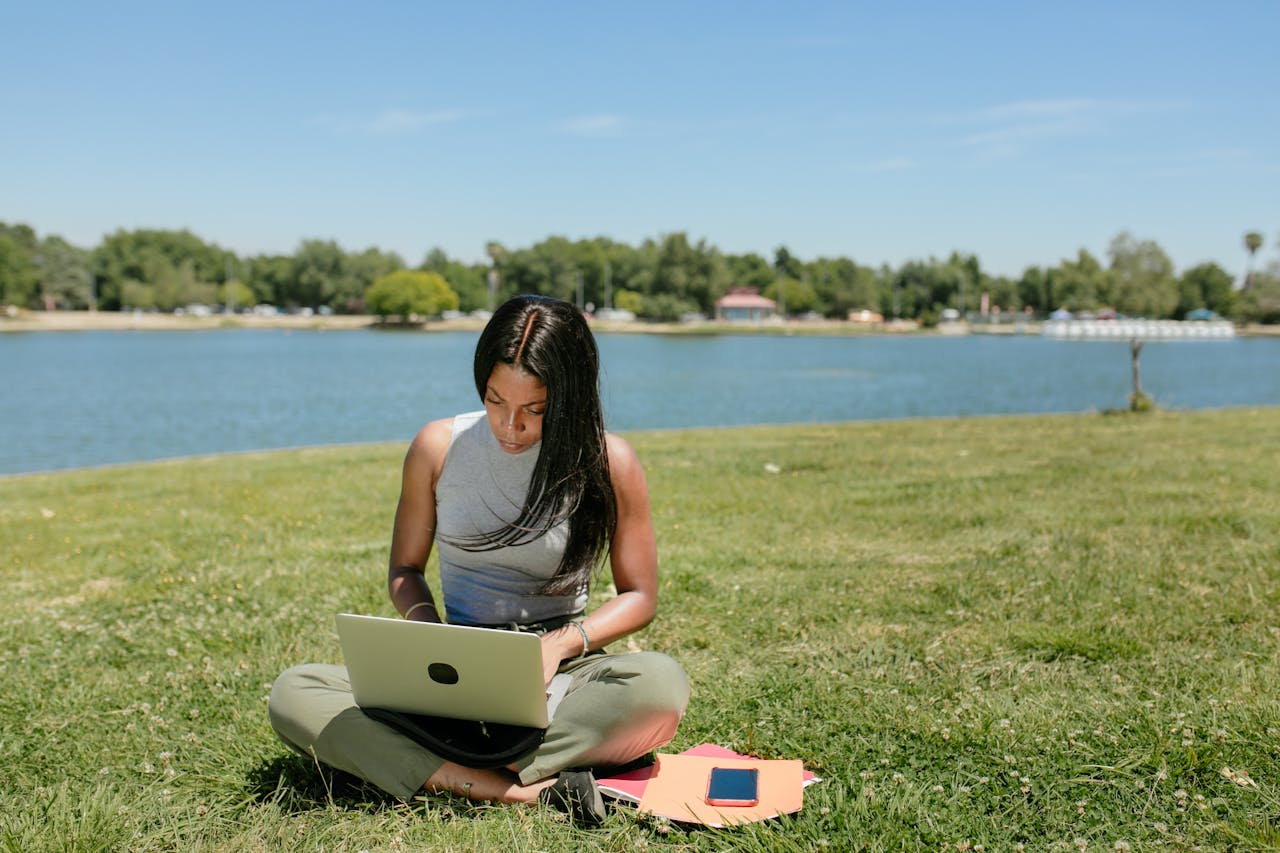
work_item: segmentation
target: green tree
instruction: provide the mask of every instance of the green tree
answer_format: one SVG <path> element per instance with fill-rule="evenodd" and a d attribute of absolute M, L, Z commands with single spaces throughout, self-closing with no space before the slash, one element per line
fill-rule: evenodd
<path fill-rule="evenodd" d="M 1232 316 L 1235 312 L 1236 293 L 1233 288 L 1233 280 L 1230 274 L 1215 263 L 1209 262 L 1198 265 L 1184 272 L 1179 280 L 1179 299 L 1175 312 L 1176 317 L 1184 317 L 1188 312 L 1201 308 L 1206 308 L 1224 316 Z"/>
<path fill-rule="evenodd" d="M 120 310 L 152 310 L 157 307 L 155 289 L 151 286 L 135 280 L 127 280 L 120 285 L 118 298 Z"/>
<path fill-rule="evenodd" d="M 1022 305 L 1031 307 L 1033 311 L 1042 314 L 1046 314 L 1053 310 L 1052 297 L 1049 285 L 1049 277 L 1041 267 L 1032 266 L 1026 268 L 1017 283 L 1017 288 L 1019 299 Z"/>
<path fill-rule="evenodd" d="M 762 295 L 781 304 L 785 303 L 788 314 L 800 314 L 816 310 L 818 303 L 818 298 L 814 287 L 808 282 L 788 278 L 778 280 L 768 287 Z"/>
<path fill-rule="evenodd" d="M 255 305 L 255 294 L 247 284 L 239 280 L 232 280 L 218 286 L 216 296 L 217 303 L 222 306 L 228 306 L 231 311 L 240 311 Z"/>
<path fill-rule="evenodd" d="M 431 272 L 399 270 L 379 278 L 365 291 L 364 300 L 368 311 L 384 319 L 390 316 L 397 316 L 404 322 L 415 316 L 425 317 L 437 315 L 446 310 L 455 310 L 458 306 L 458 298 L 439 274 Z"/>
<path fill-rule="evenodd" d="M 1091 311 L 1101 307 L 1111 291 L 1110 274 L 1088 251 L 1082 248 L 1078 252 L 1076 260 L 1063 260 L 1059 266 L 1048 271 L 1046 290 L 1051 296 L 1052 302 L 1045 306 L 1050 311 L 1063 308 L 1073 311 Z"/>
<path fill-rule="evenodd" d="M 93 254 L 100 306 L 109 310 L 121 307 L 121 289 L 124 282 L 130 280 L 153 286 L 161 307 L 168 302 L 174 308 L 186 301 L 211 301 L 214 286 L 227 278 L 228 269 L 233 269 L 237 262 L 234 254 L 205 242 L 187 230 L 180 231 L 145 229 L 130 231 L 121 229 L 106 237 Z"/>
<path fill-rule="evenodd" d="M 776 276 L 787 277 L 799 280 L 803 274 L 803 266 L 800 260 L 793 255 L 785 245 L 780 245 L 775 249 L 773 266 Z"/>
<path fill-rule="evenodd" d="M 488 267 L 482 264 L 467 265 L 452 259 L 440 248 L 434 248 L 427 253 L 419 270 L 438 273 L 458 296 L 460 309 L 467 312 L 488 308 L 489 301 L 487 279 Z"/>
<path fill-rule="evenodd" d="M 748 253 L 741 255 L 728 255 L 725 259 L 730 286 L 737 287 L 749 287 L 761 292 L 774 283 L 777 275 L 767 260 L 757 253 Z"/>
<path fill-rule="evenodd" d="M 804 281 L 810 282 L 815 292 L 816 302 L 812 309 L 830 317 L 843 319 L 847 317 L 850 311 L 878 308 L 879 294 L 874 270 L 861 266 L 846 258 L 820 258 L 804 265 Z"/>
<path fill-rule="evenodd" d="M 341 313 L 357 314 L 365 312 L 364 294 L 374 281 L 395 271 L 405 269 L 405 264 L 398 254 L 391 252 L 384 252 L 374 247 L 357 254 L 348 255 L 346 265 L 348 274 L 339 280 L 339 286 L 328 304 Z"/>
<path fill-rule="evenodd" d="M 79 309 L 91 307 L 93 299 L 92 286 L 91 253 L 73 246 L 59 236 L 49 236 L 42 240 L 39 247 L 40 267 L 40 288 L 46 307 L 57 307 L 65 309 Z"/>
<path fill-rule="evenodd" d="M 1272 262 L 1265 271 L 1253 275 L 1248 289 L 1239 295 L 1240 305 L 1239 315 L 1247 321 L 1268 324 L 1280 323 L 1280 262 Z"/>
<path fill-rule="evenodd" d="M 713 312 L 715 302 L 726 292 L 730 279 L 722 254 L 702 240 L 693 245 L 684 232 L 675 232 L 664 236 L 652 246 L 656 261 L 653 291 L 655 295 L 666 295 L 687 306 L 687 310 L 709 314 Z"/>
<path fill-rule="evenodd" d="M 38 240 L 33 229 L 25 224 L 10 225 L 0 222 L 0 304 L 35 308 L 39 291 L 39 263 Z"/>
<path fill-rule="evenodd" d="M 291 307 L 318 307 L 324 305 L 339 309 L 341 300 L 359 292 L 358 281 L 353 265 L 346 254 L 334 240 L 304 240 L 293 256 L 293 274 L 290 291 L 280 295 L 284 305 Z"/>
<path fill-rule="evenodd" d="M 275 305 L 286 304 L 289 294 L 294 292 L 296 280 L 293 257 L 278 255 L 260 255 L 247 260 L 248 278 L 247 283 L 253 294 L 253 304 L 261 303 Z"/>
<path fill-rule="evenodd" d="M 629 311 L 638 316 L 642 313 L 644 305 L 642 295 L 634 291 L 623 289 L 619 289 L 614 292 L 613 299 L 614 307 L 619 310 Z"/>
<path fill-rule="evenodd" d="M 1121 232 L 1112 241 L 1109 248 L 1113 306 L 1119 313 L 1155 318 L 1167 318 L 1172 316 L 1177 306 L 1179 294 L 1172 261 L 1153 240 L 1138 241 L 1127 232 Z"/>

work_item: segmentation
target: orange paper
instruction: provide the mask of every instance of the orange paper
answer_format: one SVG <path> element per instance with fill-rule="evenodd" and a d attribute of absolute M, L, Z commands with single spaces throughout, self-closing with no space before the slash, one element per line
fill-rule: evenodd
<path fill-rule="evenodd" d="M 801 810 L 803 802 L 803 766 L 800 760 L 767 760 L 722 758 L 702 756 L 658 754 L 654 774 L 649 781 L 639 805 L 639 811 L 685 822 L 692 822 L 718 827 L 758 821 Z M 710 806 L 705 801 L 710 772 L 713 767 L 744 768 L 758 768 L 759 804 L 747 807 Z"/>

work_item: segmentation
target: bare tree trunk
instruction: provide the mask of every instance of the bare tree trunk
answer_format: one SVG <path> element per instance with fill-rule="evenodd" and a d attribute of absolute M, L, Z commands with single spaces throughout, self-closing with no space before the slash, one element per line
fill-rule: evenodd
<path fill-rule="evenodd" d="M 1141 350 L 1144 343 L 1136 338 L 1130 339 L 1131 365 L 1133 392 L 1135 399 L 1144 396 L 1140 382 L 1140 366 L 1139 359 Z"/>
<path fill-rule="evenodd" d="M 1129 398 L 1130 412 L 1147 412 L 1152 410 L 1153 406 L 1151 398 L 1142 391 L 1140 380 L 1140 369 L 1139 356 L 1144 343 L 1136 338 L 1130 339 L 1131 367 L 1133 391 Z"/>

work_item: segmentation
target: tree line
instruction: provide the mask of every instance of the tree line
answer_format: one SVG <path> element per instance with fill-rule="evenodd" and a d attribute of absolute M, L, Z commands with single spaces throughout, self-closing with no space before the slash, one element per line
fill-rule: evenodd
<path fill-rule="evenodd" d="M 953 252 L 949 257 L 910 260 L 897 267 L 864 265 L 845 257 L 798 258 L 782 245 L 769 258 L 757 253 L 731 254 L 678 231 L 632 245 L 601 237 L 576 241 L 555 235 L 523 249 L 489 243 L 484 263 L 463 263 L 434 248 L 413 268 L 397 254 L 373 247 L 353 253 L 331 240 L 304 239 L 293 254 L 240 257 L 185 230 L 119 229 L 93 248 L 76 247 L 57 235 L 39 236 L 29 225 L 0 223 L 0 304 L 39 310 L 171 310 L 195 303 L 240 309 L 264 303 L 284 309 L 311 309 L 347 313 L 393 313 L 385 305 L 426 305 L 470 311 L 487 308 L 515 293 L 537 293 L 566 299 L 588 308 L 627 309 L 643 319 L 670 320 L 691 314 L 714 315 L 715 302 L 732 287 L 749 287 L 778 302 L 789 316 L 812 315 L 842 319 L 852 311 L 871 310 L 890 318 L 910 318 L 932 324 L 947 308 L 971 315 L 984 306 L 993 314 L 1045 316 L 1058 308 L 1080 313 L 1110 309 L 1127 316 L 1179 319 L 1200 308 L 1242 321 L 1280 323 L 1280 258 L 1258 271 L 1252 269 L 1265 241 L 1252 230 L 1244 238 L 1249 270 L 1241 287 L 1215 262 L 1202 263 L 1179 273 L 1158 243 L 1123 232 L 1113 238 L 1103 259 L 1083 249 L 1053 266 L 1030 266 L 1017 278 L 988 274 L 975 254 Z M 400 289 L 412 282 L 417 294 L 431 293 L 427 302 L 404 302 Z M 427 278 L 398 276 L 388 285 L 387 276 L 408 271 L 433 274 Z"/>

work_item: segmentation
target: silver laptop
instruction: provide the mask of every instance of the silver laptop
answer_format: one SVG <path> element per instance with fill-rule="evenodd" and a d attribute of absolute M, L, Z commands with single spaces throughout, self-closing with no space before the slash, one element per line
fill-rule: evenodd
<path fill-rule="evenodd" d="M 366 708 L 381 708 L 410 713 L 545 728 L 571 677 L 558 673 L 549 688 L 543 681 L 541 643 L 535 634 L 341 613 L 336 615 L 336 625 L 356 704 Z"/>

